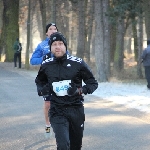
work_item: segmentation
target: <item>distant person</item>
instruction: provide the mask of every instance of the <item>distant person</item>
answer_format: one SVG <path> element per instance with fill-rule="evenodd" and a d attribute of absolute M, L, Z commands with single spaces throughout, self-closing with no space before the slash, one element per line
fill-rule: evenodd
<path fill-rule="evenodd" d="M 150 91 L 150 40 L 147 40 L 147 48 L 144 49 L 141 57 L 142 59 L 143 65 L 145 69 L 145 75 L 147 82 L 147 87 Z"/>
<path fill-rule="evenodd" d="M 49 46 L 48 44 L 50 35 L 58 31 L 57 27 L 55 23 L 50 23 L 46 25 L 46 37 L 42 42 L 38 44 L 30 59 L 30 64 L 33 65 L 41 65 L 41 64 L 43 60 L 46 55 L 46 54 L 50 53 Z M 50 125 L 51 127 L 48 115 L 48 112 L 50 108 L 50 98 L 51 100 L 50 96 L 46 97 L 43 97 L 44 103 L 44 108 L 45 124 L 45 131 L 46 133 L 50 133 Z"/>
<path fill-rule="evenodd" d="M 84 94 L 91 94 L 98 88 L 98 83 L 94 77 L 89 67 L 84 61 L 83 59 L 71 55 L 67 53 L 67 42 L 65 37 L 61 33 L 55 32 L 50 37 L 50 44 L 49 42 L 51 52 L 53 55 L 53 57 L 48 57 L 43 61 L 37 76 L 35 80 L 37 87 L 39 96 L 46 96 L 51 95 L 51 105 L 50 109 L 49 114 L 51 125 L 55 134 L 56 142 L 57 146 L 57 150 L 81 150 L 84 127 L 85 116 L 83 103 L 84 99 Z M 86 84 L 84 85 L 82 84 L 82 80 Z"/>
<path fill-rule="evenodd" d="M 17 65 L 17 60 L 18 62 L 18 67 L 21 68 L 21 56 L 22 46 L 20 42 L 19 43 L 19 38 L 17 38 L 13 46 L 14 52 L 14 66 L 16 69 Z"/>

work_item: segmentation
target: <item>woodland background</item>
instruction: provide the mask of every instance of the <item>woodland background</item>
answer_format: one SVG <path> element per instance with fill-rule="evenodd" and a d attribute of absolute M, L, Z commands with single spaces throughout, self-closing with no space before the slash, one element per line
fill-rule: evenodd
<path fill-rule="evenodd" d="M 45 38 L 45 25 L 51 22 L 55 22 L 60 32 L 62 32 L 67 37 L 68 47 L 70 53 L 84 59 L 90 66 L 96 77 L 99 82 L 105 82 L 110 80 L 110 78 L 114 76 L 119 78 L 138 79 L 143 79 L 143 69 L 140 58 L 142 51 L 146 46 L 146 40 L 150 38 L 150 0 L 0 0 L 0 61 L 9 62 L 13 62 L 13 44 L 18 36 L 23 47 L 22 54 L 22 62 L 27 70 L 33 67 L 28 63 L 31 56 L 38 43 Z"/>

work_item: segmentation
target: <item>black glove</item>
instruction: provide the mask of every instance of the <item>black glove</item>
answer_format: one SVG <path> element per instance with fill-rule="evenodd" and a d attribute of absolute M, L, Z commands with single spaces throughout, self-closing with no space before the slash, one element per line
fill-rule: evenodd
<path fill-rule="evenodd" d="M 50 87 L 47 85 L 45 85 L 41 90 L 41 92 L 42 96 L 47 97 L 50 95 Z"/>
<path fill-rule="evenodd" d="M 75 86 L 76 85 L 71 83 L 71 85 L 70 83 L 71 87 L 69 87 L 67 91 L 69 97 L 70 96 L 81 95 L 82 93 L 82 88 L 79 88 Z"/>

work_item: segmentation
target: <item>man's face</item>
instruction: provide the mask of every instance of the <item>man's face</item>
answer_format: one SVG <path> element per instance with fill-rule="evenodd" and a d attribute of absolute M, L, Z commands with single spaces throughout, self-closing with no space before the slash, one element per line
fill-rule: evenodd
<path fill-rule="evenodd" d="M 61 41 L 56 41 L 52 43 L 51 47 L 51 51 L 54 55 L 56 57 L 62 57 L 66 52 L 66 48 L 63 42 Z"/>
<path fill-rule="evenodd" d="M 50 35 L 56 32 L 57 32 L 57 28 L 56 27 L 51 25 L 48 29 L 48 30 L 46 34 L 49 38 L 50 36 Z"/>

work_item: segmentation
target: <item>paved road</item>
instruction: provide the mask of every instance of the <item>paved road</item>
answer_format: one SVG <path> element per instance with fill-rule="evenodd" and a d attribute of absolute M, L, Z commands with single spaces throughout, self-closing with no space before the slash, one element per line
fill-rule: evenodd
<path fill-rule="evenodd" d="M 13 69 L 13 65 L 10 63 L 0 63 L 0 150 L 56 150 L 54 134 L 52 135 L 50 139 L 46 139 L 44 135 L 44 120 L 42 106 L 44 101 L 39 97 L 37 96 L 36 89 L 34 82 L 35 77 L 37 71 L 27 71 L 23 69 Z M 130 109 L 126 108 L 122 105 L 117 105 L 112 102 L 106 101 L 94 96 L 90 95 L 85 97 L 85 108 L 86 118 L 84 135 L 83 142 L 83 146 L 82 150 L 150 150 L 150 114 L 145 114 L 134 109 Z"/>

